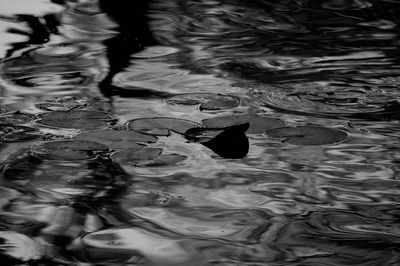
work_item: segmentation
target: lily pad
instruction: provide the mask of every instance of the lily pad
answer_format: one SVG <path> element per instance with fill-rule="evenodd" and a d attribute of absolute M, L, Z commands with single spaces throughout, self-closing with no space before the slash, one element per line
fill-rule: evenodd
<path fill-rule="evenodd" d="M 24 124 L 30 122 L 33 118 L 33 116 L 31 115 L 26 114 L 18 112 L 14 112 L 16 113 L 5 114 L 0 116 L 0 123 L 3 124 L 7 123 L 12 124 Z"/>
<path fill-rule="evenodd" d="M 169 98 L 168 101 L 170 104 L 183 105 L 199 105 L 199 110 L 221 110 L 228 109 L 236 107 L 240 104 L 240 99 L 236 97 L 228 95 L 207 93 L 188 93 L 184 94 L 180 94 Z"/>
<path fill-rule="evenodd" d="M 274 129 L 275 128 L 279 128 L 284 126 L 284 122 L 278 119 L 273 118 L 269 118 L 251 114 L 244 114 L 240 115 L 220 116 L 212 118 L 203 120 L 204 126 L 208 128 L 218 128 L 236 125 L 239 125 L 245 123 L 249 123 L 250 125 L 249 129 L 248 129 L 247 133 L 251 134 L 255 134 L 262 133 L 268 130 Z"/>
<path fill-rule="evenodd" d="M 137 148 L 141 146 L 137 143 L 153 143 L 157 141 L 157 138 L 153 136 L 133 131 L 125 130 L 101 130 L 97 131 L 94 131 L 82 133 L 74 137 L 74 139 L 82 141 L 91 141 L 101 143 L 107 146 L 112 149 L 124 149 Z"/>
<path fill-rule="evenodd" d="M 38 123 L 49 126 L 62 128 L 83 129 L 92 129 L 102 127 L 106 125 L 111 120 L 111 116 L 105 112 L 95 111 L 72 110 L 67 112 L 63 111 L 57 111 L 45 113 L 40 115 L 40 119 Z"/>
<path fill-rule="evenodd" d="M 141 163 L 152 159 L 160 155 L 162 151 L 163 150 L 158 148 L 154 148 L 140 147 L 142 148 L 128 149 L 116 152 L 111 155 L 111 157 L 113 161 L 122 165 L 133 165 L 135 166 Z"/>
<path fill-rule="evenodd" d="M 153 118 L 141 118 L 129 121 L 128 123 L 128 127 L 133 130 L 142 133 L 158 136 L 169 136 L 171 133 L 171 131 L 181 134 L 183 134 L 189 129 L 195 127 L 201 127 L 198 123 L 188 120 L 166 117 L 155 117 Z"/>
<path fill-rule="evenodd" d="M 130 165 L 139 167 L 148 166 L 168 166 L 175 165 L 182 161 L 188 157 L 182 155 L 176 154 L 161 154 L 162 149 L 158 148 L 151 148 L 143 147 L 136 149 L 129 149 L 120 151 L 113 153 L 111 157 L 113 161 L 122 165 Z"/>
<path fill-rule="evenodd" d="M 300 145 L 323 145 L 335 143 L 343 141 L 347 138 L 347 133 L 340 130 L 335 129 L 316 126 L 300 126 L 296 127 L 284 127 L 270 130 L 265 133 L 272 137 L 279 138 L 283 139 L 283 141 L 291 144 Z"/>
<path fill-rule="evenodd" d="M 94 158 L 97 153 L 107 151 L 108 147 L 102 144 L 86 141 L 78 141 L 74 140 L 68 141 L 58 141 L 46 142 L 31 148 L 31 153 L 35 156 L 51 160 L 81 160 L 85 159 Z"/>
<path fill-rule="evenodd" d="M 27 141 L 36 139 L 40 137 L 39 135 L 35 134 L 37 132 L 36 129 L 29 127 L 10 124 L 0 124 L 0 142 L 14 142 Z"/>

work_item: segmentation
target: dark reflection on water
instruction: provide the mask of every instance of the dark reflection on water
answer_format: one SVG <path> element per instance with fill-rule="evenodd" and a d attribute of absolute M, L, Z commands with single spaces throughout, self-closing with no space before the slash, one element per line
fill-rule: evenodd
<path fill-rule="evenodd" d="M 396 265 L 400 264 L 399 189 L 399 69 L 399 2 L 384 0 L 335 0 L 239 1 L 207 0 L 197 1 L 59 0 L 0 1 L 0 46 L 1 60 L 0 99 L 0 260 L 7 265 L 335 265 Z"/>

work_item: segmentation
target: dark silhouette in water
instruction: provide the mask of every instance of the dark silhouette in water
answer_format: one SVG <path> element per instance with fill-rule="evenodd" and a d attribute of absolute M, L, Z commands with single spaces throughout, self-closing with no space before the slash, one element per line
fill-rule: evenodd
<path fill-rule="evenodd" d="M 237 159 L 245 157 L 247 155 L 249 148 L 249 143 L 248 139 L 245 134 L 249 127 L 249 123 L 244 123 L 246 124 L 237 125 L 226 128 L 224 131 L 211 140 L 203 143 L 202 144 L 207 147 L 213 151 L 217 154 L 224 158 Z"/>
<path fill-rule="evenodd" d="M 249 141 L 245 133 L 249 128 L 249 123 L 243 123 L 245 124 L 236 125 L 223 128 L 194 128 L 190 129 L 185 133 L 185 137 L 189 140 L 195 141 L 200 143 L 214 152 L 220 156 L 224 158 L 233 159 L 239 159 L 244 157 L 248 154 L 249 148 Z M 203 132 L 213 132 L 214 130 L 217 135 L 210 139 L 205 138 L 202 136 Z"/>
<path fill-rule="evenodd" d="M 113 1 L 105 0 L 99 0 L 100 6 L 103 12 L 110 16 L 118 25 L 118 34 L 114 37 L 105 41 L 104 44 L 107 49 L 107 57 L 109 64 L 109 70 L 104 80 L 100 82 L 99 87 L 104 95 L 108 97 L 115 95 L 126 97 L 168 97 L 169 95 L 165 93 L 141 88 L 137 88 L 125 89 L 112 85 L 112 81 L 114 76 L 125 69 L 129 65 L 132 54 L 142 51 L 145 47 L 158 44 L 149 29 L 147 15 L 149 4 L 149 0 L 117 0 Z"/>

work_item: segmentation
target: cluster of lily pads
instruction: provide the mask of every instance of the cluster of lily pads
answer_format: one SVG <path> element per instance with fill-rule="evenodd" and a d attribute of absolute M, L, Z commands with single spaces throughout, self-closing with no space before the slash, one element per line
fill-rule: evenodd
<path fill-rule="evenodd" d="M 271 137 L 293 145 L 322 145 L 340 142 L 347 138 L 347 134 L 341 130 L 317 126 L 286 126 L 282 120 L 262 116 L 255 114 L 239 114 L 218 116 L 198 122 L 170 117 L 156 117 L 140 118 L 128 121 L 124 129 L 110 129 L 110 125 L 116 122 L 110 114 L 101 111 L 80 109 L 87 107 L 89 101 L 80 101 L 73 97 L 64 101 L 55 101 L 36 104 L 37 108 L 46 112 L 35 115 L 26 114 L 4 107 L 0 116 L 1 142 L 17 142 L 37 139 L 41 137 L 37 129 L 24 125 L 33 120 L 38 124 L 53 128 L 75 129 L 83 131 L 72 139 L 45 142 L 35 146 L 31 151 L 39 156 L 53 157 L 60 159 L 77 160 L 85 158 L 92 154 L 110 149 L 115 151 L 111 154 L 112 160 L 118 163 L 140 166 L 174 165 L 186 159 L 185 155 L 163 153 L 162 149 L 151 147 L 151 144 L 156 142 L 158 138 L 168 136 L 174 133 L 181 134 L 186 140 L 199 143 L 225 158 L 243 158 L 248 154 L 249 144 L 246 134 L 265 134 Z M 170 97 L 167 102 L 174 105 L 191 105 L 196 106 L 201 110 L 222 110 L 237 107 L 240 103 L 240 99 L 229 95 L 205 93 L 188 93 Z"/>

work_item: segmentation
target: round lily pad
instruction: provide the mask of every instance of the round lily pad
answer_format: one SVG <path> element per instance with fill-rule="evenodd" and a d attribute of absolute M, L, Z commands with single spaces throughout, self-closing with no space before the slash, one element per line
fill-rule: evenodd
<path fill-rule="evenodd" d="M 14 112 L 16 113 L 5 114 L 0 116 L 0 123 L 3 124 L 7 123 L 12 124 L 24 124 L 29 122 L 33 119 L 32 115 L 30 115 L 18 112 Z"/>
<path fill-rule="evenodd" d="M 183 105 L 199 105 L 199 110 L 222 110 L 237 107 L 240 103 L 240 99 L 236 97 L 228 95 L 207 93 L 187 93 L 185 94 L 180 94 L 169 98 L 168 101 L 170 104 Z"/>
<path fill-rule="evenodd" d="M 160 155 L 162 151 L 162 149 L 156 148 L 139 147 L 132 149 L 128 149 L 116 152 L 111 155 L 111 157 L 113 161 L 122 165 L 134 165 L 134 166 L 152 159 Z"/>
<path fill-rule="evenodd" d="M 99 131 L 94 131 L 82 133 L 74 137 L 74 139 L 82 141 L 92 141 L 104 144 L 105 145 L 112 149 L 123 149 L 136 148 L 140 145 L 137 143 L 153 143 L 157 141 L 157 138 L 153 136 L 134 131 L 124 130 L 97 130 Z"/>
<path fill-rule="evenodd" d="M 40 136 L 34 133 L 37 133 L 36 129 L 29 127 L 10 124 L 0 124 L 0 142 L 16 142 L 33 140 L 39 138 Z"/>
<path fill-rule="evenodd" d="M 45 113 L 40 115 L 40 119 L 38 123 L 49 126 L 62 128 L 83 129 L 93 129 L 105 126 L 111 120 L 111 116 L 105 112 L 95 111 L 73 110 L 67 112 L 63 111 L 57 111 Z"/>
<path fill-rule="evenodd" d="M 335 143 L 343 141 L 347 138 L 347 133 L 340 130 L 335 129 L 316 126 L 300 126 L 296 127 L 285 127 L 273 129 L 266 132 L 266 134 L 272 137 L 281 138 L 285 142 L 292 144 L 299 145 L 323 145 Z"/>
<path fill-rule="evenodd" d="M 141 118 L 129 121 L 127 125 L 131 129 L 136 131 L 142 133 L 159 136 L 169 136 L 171 133 L 171 131 L 181 134 L 183 134 L 189 129 L 195 127 L 201 127 L 198 123 L 188 120 L 174 118 L 164 117 L 156 117 L 152 118 Z"/>
<path fill-rule="evenodd" d="M 262 133 L 266 131 L 271 129 L 283 127 L 284 125 L 283 121 L 273 118 L 269 118 L 251 114 L 243 114 L 241 115 L 220 116 L 212 118 L 203 120 L 204 126 L 208 128 L 218 128 L 236 125 L 239 125 L 245 123 L 249 123 L 250 125 L 249 129 L 248 129 L 247 133 L 252 134 Z"/>
<path fill-rule="evenodd" d="M 85 159 L 94 158 L 97 153 L 106 151 L 109 149 L 105 145 L 93 142 L 85 141 L 68 140 L 66 141 L 58 141 L 46 142 L 31 148 L 31 153 L 36 156 L 46 159 L 53 160 L 81 160 Z"/>

